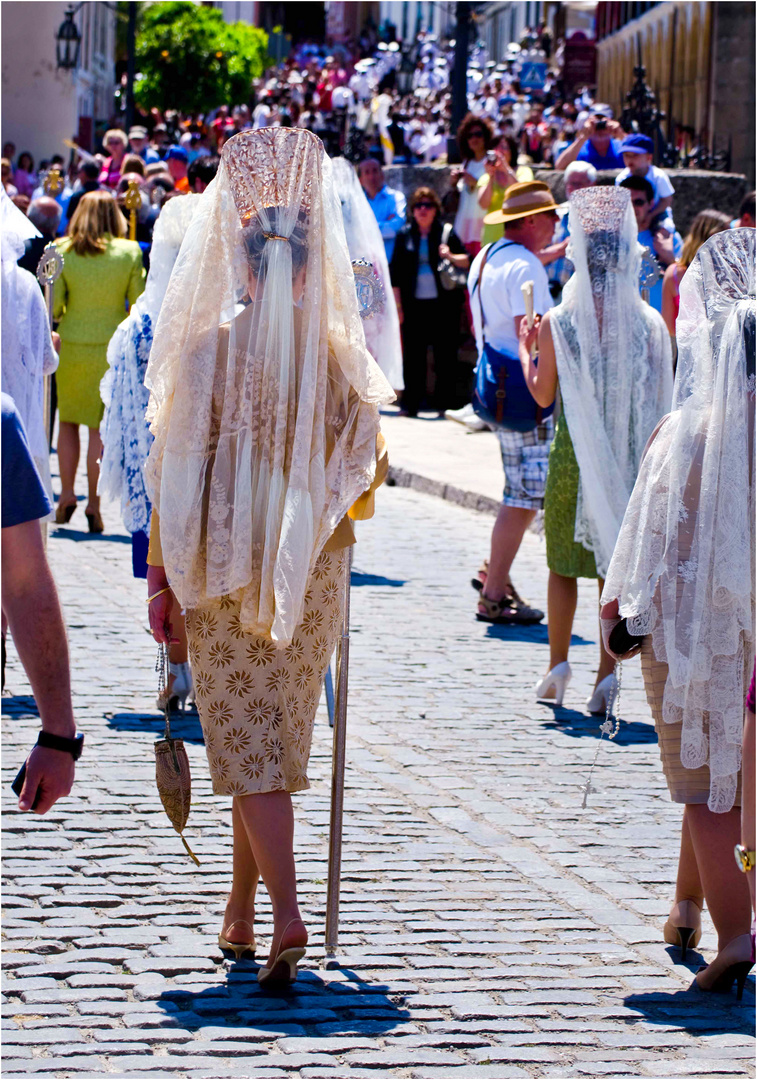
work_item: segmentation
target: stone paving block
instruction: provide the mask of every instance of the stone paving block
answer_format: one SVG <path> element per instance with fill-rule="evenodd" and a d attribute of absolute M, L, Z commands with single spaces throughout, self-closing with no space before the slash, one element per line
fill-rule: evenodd
<path fill-rule="evenodd" d="M 485 1048 L 471 1050 L 470 1053 L 473 1060 L 480 1063 L 509 1062 L 531 1062 L 538 1063 L 543 1062 L 552 1063 L 561 1055 L 548 1046 L 544 1047 L 524 1047 L 520 1046 L 504 1047 L 491 1045 Z"/>
<path fill-rule="evenodd" d="M 409 1075 L 413 1078 L 428 1078 L 428 1080 L 435 1080 L 448 1077 L 458 1077 L 462 1080 L 517 1080 L 522 1077 L 528 1077 L 529 1073 L 515 1066 L 508 1064 L 505 1077 L 501 1066 L 473 1065 L 468 1065 L 457 1067 L 435 1068 L 413 1068 Z"/>
<path fill-rule="evenodd" d="M 343 1037 L 291 1037 L 278 1039 L 278 1047 L 286 1053 L 307 1053 L 312 1052 L 338 1055 L 345 1054 L 352 1050 L 375 1049 L 375 1039 L 345 1036 Z"/>

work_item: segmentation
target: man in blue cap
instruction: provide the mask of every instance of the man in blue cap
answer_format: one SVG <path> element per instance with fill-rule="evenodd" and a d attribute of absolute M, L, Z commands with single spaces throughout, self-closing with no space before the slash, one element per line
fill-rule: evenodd
<path fill-rule="evenodd" d="M 188 155 L 186 150 L 182 146 L 176 145 L 172 145 L 166 153 L 164 158 L 169 172 L 174 182 L 176 190 L 183 194 L 188 193 L 190 189 L 188 177 Z"/>
<path fill-rule="evenodd" d="M 654 149 L 652 138 L 642 134 L 632 134 L 625 137 L 620 147 L 625 167 L 616 178 L 615 183 L 619 185 L 630 176 L 640 177 L 648 181 L 654 190 L 654 199 L 652 205 L 652 215 L 656 225 L 661 225 L 673 234 L 675 227 L 673 223 L 672 208 L 674 189 L 666 172 L 652 164 Z"/>

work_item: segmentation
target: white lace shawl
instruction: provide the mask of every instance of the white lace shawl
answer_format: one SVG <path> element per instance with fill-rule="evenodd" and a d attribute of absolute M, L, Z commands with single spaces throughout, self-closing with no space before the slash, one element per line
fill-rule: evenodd
<path fill-rule="evenodd" d="M 594 554 L 599 577 L 605 576 L 646 443 L 661 416 L 671 407 L 673 375 L 669 337 L 661 316 L 641 300 L 638 289 L 639 255 L 636 223 L 627 190 L 599 186 L 578 191 L 570 199 L 570 244 L 568 253 L 576 269 L 564 290 L 561 304 L 550 313 L 561 397 L 580 473 L 574 539 Z"/>
<path fill-rule="evenodd" d="M 52 497 L 48 439 L 44 427 L 44 377 L 55 371 L 58 365 L 58 358 L 53 346 L 45 301 L 37 280 L 32 274 L 18 266 L 16 260 L 24 254 L 25 240 L 40 236 L 39 232 L 20 210 L 13 204 L 4 189 L 0 188 L 2 223 L 2 319 L 1 323 L 2 373 L 2 389 L 12 397 L 24 424 L 33 458 L 47 492 Z"/>
<path fill-rule="evenodd" d="M 607 576 L 602 603 L 615 599 L 633 634 L 651 634 L 655 657 L 669 667 L 663 702 L 663 720 L 682 724 L 681 761 L 687 769 L 710 765 L 709 809 L 721 813 L 733 807 L 740 764 L 744 701 L 754 655 L 755 586 L 754 403 L 755 230 L 737 229 L 714 235 L 701 248 L 682 280 L 677 325 L 678 363 L 672 411 L 655 436 L 644 457 Z M 751 336 L 751 375 L 747 365 L 749 332 Z"/>
<path fill-rule="evenodd" d="M 401 338 L 396 304 L 392 288 L 385 246 L 377 221 L 353 167 L 346 159 L 338 158 L 332 161 L 334 181 L 341 204 L 345 232 L 351 260 L 363 259 L 370 262 L 384 286 L 386 304 L 383 312 L 372 317 L 364 322 L 365 339 L 369 351 L 377 362 L 393 389 L 400 392 L 404 387 Z"/>
<path fill-rule="evenodd" d="M 100 395 L 106 407 L 100 429 L 103 449 L 99 486 L 100 494 L 120 501 L 123 524 L 129 532 L 150 531 L 151 506 L 145 487 L 144 467 L 153 439 L 145 419 L 149 396 L 144 380 L 153 339 L 154 329 L 180 247 L 200 198 L 196 193 L 171 198 L 163 207 L 154 228 L 149 271 L 144 291 L 133 305 L 127 318 L 119 325 L 108 346 L 107 357 L 109 367 L 101 382 Z"/>
<path fill-rule="evenodd" d="M 146 465 L 147 490 L 160 515 L 160 533 L 166 574 L 183 608 L 193 606 L 228 593 L 241 600 L 241 624 L 250 631 L 287 644 L 301 618 L 309 573 L 334 528 L 375 476 L 379 405 L 393 399 L 391 388 L 366 349 L 340 207 L 328 159 L 319 139 L 306 130 L 266 128 L 241 133 L 225 143 L 217 176 L 205 192 L 175 264 L 156 329 L 146 378 L 151 394 L 148 416 L 155 439 Z M 239 303 L 252 295 L 252 303 L 239 315 Z"/>

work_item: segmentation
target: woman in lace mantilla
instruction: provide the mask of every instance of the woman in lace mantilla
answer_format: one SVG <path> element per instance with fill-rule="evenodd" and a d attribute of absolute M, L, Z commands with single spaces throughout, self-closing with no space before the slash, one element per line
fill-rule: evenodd
<path fill-rule="evenodd" d="M 254 951 L 255 891 L 262 876 L 271 899 L 274 924 L 268 968 L 282 949 L 302 949 L 308 938 L 297 903 L 291 794 L 308 787 L 307 762 L 323 678 L 340 628 L 347 548 L 355 539 L 347 514 L 370 517 L 373 489 L 387 472 L 379 434 L 379 405 L 394 398 L 390 387 L 366 348 L 339 203 L 324 146 L 308 131 L 270 128 L 240 133 L 225 144 L 217 177 L 205 192 L 176 262 L 157 326 L 147 374 L 154 441 L 146 467 L 147 491 L 153 502 L 148 578 L 150 596 L 170 583 L 172 591 L 154 598 L 149 609 L 156 640 L 171 638 L 172 594 L 186 611 L 190 655 L 214 792 L 232 797 L 234 840 L 233 880 L 219 945 Z"/>
<path fill-rule="evenodd" d="M 606 636 L 622 618 L 633 635 L 641 638 L 642 671 L 659 738 L 663 766 L 672 800 L 685 804 L 675 900 L 666 929 L 666 941 L 682 926 L 694 927 L 698 941 L 701 908 L 705 899 L 718 935 L 718 958 L 697 977 L 702 988 L 714 988 L 721 973 L 753 956 L 749 934 L 750 904 L 747 882 L 734 863 L 733 850 L 740 837 L 740 775 L 744 701 L 754 661 L 755 635 L 755 234 L 753 228 L 718 232 L 700 248 L 681 284 L 677 329 L 678 363 L 672 412 L 658 427 L 646 451 L 611 563 L 603 595 L 603 629 Z"/>
<path fill-rule="evenodd" d="M 598 579 L 600 593 L 645 445 L 660 418 L 670 406 L 673 380 L 672 359 L 667 331 L 660 315 L 641 300 L 638 290 L 640 251 L 630 196 L 625 189 L 598 187 L 579 190 L 570 197 L 570 245 L 567 252 L 576 270 L 563 291 L 561 305 L 546 314 L 529 335 L 524 324 L 520 349 L 525 378 L 537 403 L 545 407 L 554 400 L 559 383 L 562 408 L 551 453 L 545 494 L 544 519 L 549 572 L 548 613 L 550 653 L 549 672 L 536 688 L 538 699 L 559 700 L 571 674 L 568 658 L 579 576 Z M 594 694 L 586 702 L 589 712 L 603 712 L 614 695 L 614 661 L 601 644 Z M 539 332 L 539 367 L 530 359 L 529 344 Z"/>

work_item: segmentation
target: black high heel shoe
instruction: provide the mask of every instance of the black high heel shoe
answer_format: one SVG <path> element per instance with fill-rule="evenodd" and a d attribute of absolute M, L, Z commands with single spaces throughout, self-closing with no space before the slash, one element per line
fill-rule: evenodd
<path fill-rule="evenodd" d="M 750 934 L 743 934 L 729 942 L 710 965 L 703 966 L 697 973 L 695 980 L 700 990 L 721 994 L 730 994 L 735 981 L 737 985 L 737 1000 L 741 1001 L 746 980 L 755 963 L 754 940 Z M 739 954 L 748 951 L 744 947 L 747 941 L 750 959 L 735 959 Z M 700 975 L 707 972 L 711 973 L 709 979 L 700 980 Z"/>

